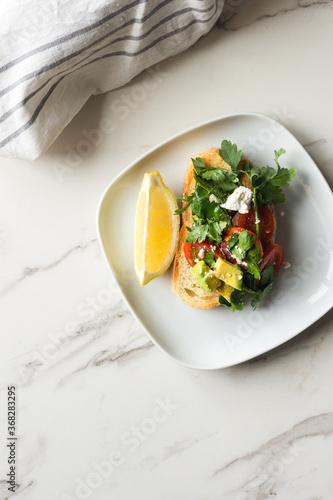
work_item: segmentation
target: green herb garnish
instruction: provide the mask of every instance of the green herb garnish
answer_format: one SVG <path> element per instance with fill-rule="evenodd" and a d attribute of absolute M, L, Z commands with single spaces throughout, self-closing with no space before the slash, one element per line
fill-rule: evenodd
<path fill-rule="evenodd" d="M 219 303 L 229 308 L 231 307 L 233 311 L 238 310 L 242 310 L 244 306 L 244 291 L 240 291 L 235 289 L 231 294 L 230 297 L 230 302 L 225 299 L 222 295 L 219 295 Z"/>
<path fill-rule="evenodd" d="M 258 168 L 248 163 L 244 166 L 244 171 L 249 176 L 253 190 L 253 199 L 257 234 L 260 239 L 260 228 L 259 219 L 258 206 L 264 204 L 266 205 L 284 203 L 286 199 L 281 187 L 287 187 L 290 183 L 297 172 L 297 170 L 293 168 L 289 169 L 280 167 L 278 159 L 281 155 L 287 152 L 282 148 L 278 151 L 274 151 L 275 156 L 274 160 L 277 166 L 277 170 L 270 166 Z"/>
<path fill-rule="evenodd" d="M 253 234 L 247 232 L 247 230 L 244 230 L 238 234 L 232 232 L 231 238 L 228 245 L 228 250 L 240 260 L 247 263 L 247 269 L 248 273 L 252 274 L 258 279 L 260 279 L 260 272 L 258 264 L 261 260 L 260 247 L 259 245 L 255 245 L 255 238 Z"/>
<path fill-rule="evenodd" d="M 219 154 L 224 161 L 231 167 L 233 172 L 238 176 L 239 172 L 237 170 L 243 154 L 242 150 L 238 151 L 237 146 L 230 141 L 223 140 L 221 144 L 221 149 L 219 149 Z"/>
<path fill-rule="evenodd" d="M 269 294 L 272 288 L 276 278 L 274 271 L 274 267 L 272 265 L 263 270 L 261 274 L 261 283 L 260 288 L 257 288 L 256 296 L 252 299 L 251 305 L 254 310 L 262 304 Z"/>
<path fill-rule="evenodd" d="M 207 252 L 205 256 L 204 261 L 210 268 L 213 268 L 215 265 L 215 256 L 214 252 Z"/>
<path fill-rule="evenodd" d="M 233 311 L 238 310 L 242 310 L 244 306 L 245 298 L 244 291 L 241 291 L 234 289 L 230 296 L 230 301 Z"/>

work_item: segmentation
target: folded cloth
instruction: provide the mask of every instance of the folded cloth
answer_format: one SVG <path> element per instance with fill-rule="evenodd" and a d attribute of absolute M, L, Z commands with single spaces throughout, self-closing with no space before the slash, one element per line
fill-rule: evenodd
<path fill-rule="evenodd" d="M 0 8 L 1 27 L 0 62 L 0 156 L 34 159 L 47 149 L 92 94 L 99 94 L 122 86 L 145 69 L 188 48 L 211 29 L 221 14 L 224 0 L 38 0 L 11 0 L 11 2 L 2 2 Z"/>

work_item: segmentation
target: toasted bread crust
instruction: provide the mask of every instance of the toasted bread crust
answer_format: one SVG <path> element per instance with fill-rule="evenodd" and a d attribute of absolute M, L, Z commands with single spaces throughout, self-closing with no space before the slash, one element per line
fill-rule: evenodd
<path fill-rule="evenodd" d="M 212 293 L 206 293 L 199 287 L 195 278 L 191 277 L 190 273 L 191 267 L 188 263 L 185 257 L 183 248 L 188 232 L 187 227 L 191 227 L 192 223 L 192 213 L 190 208 L 182 213 L 181 227 L 175 255 L 172 267 L 172 291 L 183 301 L 193 308 L 204 309 L 209 309 L 219 306 L 219 294 L 218 290 Z M 201 158 L 204 162 L 206 167 L 214 166 L 231 171 L 231 167 L 222 159 L 218 152 L 218 148 L 210 148 L 195 156 Z M 195 183 L 193 165 L 190 160 L 185 176 L 183 187 L 183 196 L 184 198 L 192 194 L 195 188 Z M 246 187 L 252 189 L 251 183 L 247 174 L 242 174 L 240 178 L 241 183 Z M 248 160 L 243 156 L 239 166 L 240 170 Z M 275 211 L 273 205 L 269 207 L 276 221 Z M 272 245 L 275 240 L 275 232 L 270 242 Z M 184 207 L 187 202 L 183 202 Z"/>
<path fill-rule="evenodd" d="M 183 301 L 193 308 L 204 309 L 210 309 L 219 305 L 218 291 L 211 293 L 206 293 L 198 286 L 196 278 L 193 278 L 190 274 L 191 267 L 188 263 L 185 257 L 183 248 L 188 232 L 185 225 L 182 225 L 179 236 L 175 257 L 172 268 L 172 291 Z"/>
<path fill-rule="evenodd" d="M 193 308 L 204 309 L 209 309 L 219 306 L 219 295 L 218 291 L 211 293 L 206 293 L 199 287 L 195 278 L 191 277 L 190 273 L 191 267 L 186 260 L 183 249 L 188 232 L 186 228 L 192 226 L 192 213 L 190 208 L 182 213 L 182 222 L 174 260 L 172 268 L 172 291 L 183 301 Z M 204 162 L 206 167 L 214 166 L 231 171 L 231 167 L 222 159 L 218 152 L 218 148 L 210 148 L 195 156 L 201 158 Z M 183 187 L 183 197 L 186 197 L 193 193 L 195 187 L 195 183 L 192 160 L 190 161 L 185 176 Z M 187 202 L 183 202 L 184 207 Z"/>

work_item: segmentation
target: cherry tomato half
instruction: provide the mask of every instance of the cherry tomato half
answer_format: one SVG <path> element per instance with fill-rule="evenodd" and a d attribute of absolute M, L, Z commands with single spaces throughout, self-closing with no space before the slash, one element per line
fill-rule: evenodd
<path fill-rule="evenodd" d="M 282 246 L 275 244 L 269 247 L 264 253 L 262 260 L 259 265 L 260 272 L 261 272 L 272 264 L 274 267 L 274 273 L 277 274 L 282 265 L 284 257 L 284 250 Z"/>
<path fill-rule="evenodd" d="M 225 259 L 225 257 L 220 248 L 207 240 L 202 241 L 204 242 L 188 243 L 186 242 L 184 245 L 184 254 L 189 264 L 193 267 L 196 264 L 195 259 L 203 260 L 207 252 L 214 252 L 215 256 Z"/>
<path fill-rule="evenodd" d="M 260 253 L 262 257 L 263 255 L 263 250 L 262 245 L 258 237 L 252 231 L 245 229 L 241 227 L 233 227 L 228 230 L 224 239 L 221 245 L 221 249 L 224 254 L 226 259 L 232 263 L 236 263 L 237 262 L 237 258 L 230 252 L 228 248 L 228 244 L 230 240 L 233 233 L 239 234 L 243 231 L 246 230 L 248 234 L 252 234 L 254 237 L 254 245 L 259 246 L 260 248 Z M 245 265 L 240 264 L 241 267 L 245 269 L 248 267 Z"/>
<path fill-rule="evenodd" d="M 258 212 L 260 221 L 260 234 L 262 242 L 266 244 L 271 240 L 275 232 L 276 223 L 275 218 L 272 211 L 269 207 L 261 204 L 258 208 Z M 256 233 L 255 213 L 252 206 L 247 214 L 240 214 L 239 212 L 234 216 L 233 221 L 234 226 L 238 226 Z"/>

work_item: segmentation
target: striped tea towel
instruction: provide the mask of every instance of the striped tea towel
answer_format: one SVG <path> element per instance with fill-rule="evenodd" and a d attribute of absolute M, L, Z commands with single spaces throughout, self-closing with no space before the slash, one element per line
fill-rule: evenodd
<path fill-rule="evenodd" d="M 172 55 L 179 53 L 189 47 L 210 30 L 221 14 L 224 0 L 28 0 L 2 1 L 0 7 L 0 156 L 34 159 L 47 149 L 92 94 L 99 94 L 116 88 L 125 84 L 145 69 Z"/>

